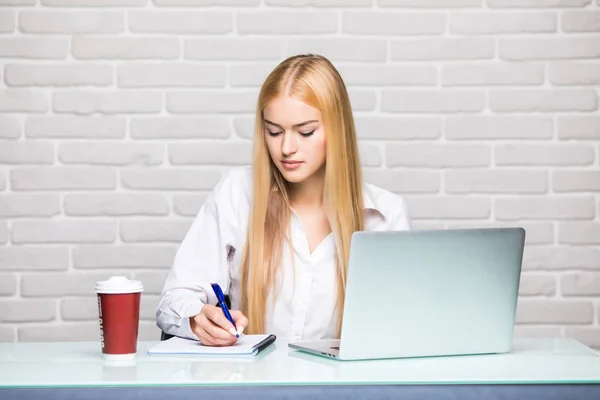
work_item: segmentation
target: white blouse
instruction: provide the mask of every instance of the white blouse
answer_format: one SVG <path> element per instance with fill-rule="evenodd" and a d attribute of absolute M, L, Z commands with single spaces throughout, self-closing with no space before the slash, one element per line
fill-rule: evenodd
<path fill-rule="evenodd" d="M 166 333 L 183 337 L 198 339 L 191 331 L 189 317 L 199 314 L 204 304 L 216 304 L 217 300 L 209 284 L 217 282 L 230 297 L 232 309 L 239 309 L 241 305 L 241 277 L 240 264 L 251 206 L 252 176 L 250 167 L 240 167 L 231 170 L 216 186 L 198 213 L 175 256 L 174 262 L 167 278 L 156 313 L 157 325 Z M 328 235 L 310 254 L 306 234 L 296 213 L 292 211 L 291 230 L 295 268 L 293 264 L 290 246 L 283 245 L 280 285 L 275 302 L 267 302 L 265 331 L 287 339 L 319 339 L 336 337 L 336 317 L 335 304 L 337 292 L 334 234 Z M 402 198 L 384 189 L 365 183 L 363 192 L 365 205 L 365 231 L 407 230 L 411 228 L 406 205 Z"/>

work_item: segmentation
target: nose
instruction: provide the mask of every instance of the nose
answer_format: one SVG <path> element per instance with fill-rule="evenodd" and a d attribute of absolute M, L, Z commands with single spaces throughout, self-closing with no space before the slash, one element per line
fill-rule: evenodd
<path fill-rule="evenodd" d="M 281 150 L 284 156 L 288 157 L 289 156 L 294 154 L 297 150 L 297 146 L 295 138 L 293 134 L 289 133 L 283 133 L 283 137 L 281 145 Z"/>

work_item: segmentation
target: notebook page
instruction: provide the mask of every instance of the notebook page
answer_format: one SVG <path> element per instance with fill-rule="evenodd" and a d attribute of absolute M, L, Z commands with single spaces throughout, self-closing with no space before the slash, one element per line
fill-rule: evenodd
<path fill-rule="evenodd" d="M 254 347 L 270 335 L 265 334 L 263 335 L 243 335 L 233 346 L 221 347 L 203 346 L 199 341 L 177 337 L 173 337 L 154 346 L 148 350 L 148 354 L 186 354 L 209 355 L 248 355 L 252 353 Z"/>

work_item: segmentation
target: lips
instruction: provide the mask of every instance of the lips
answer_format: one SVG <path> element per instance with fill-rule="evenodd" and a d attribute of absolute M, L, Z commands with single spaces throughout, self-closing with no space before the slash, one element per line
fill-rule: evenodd
<path fill-rule="evenodd" d="M 303 163 L 301 161 L 289 160 L 285 160 L 283 161 L 282 162 L 282 163 L 288 165 L 292 166 L 295 165 Z"/>

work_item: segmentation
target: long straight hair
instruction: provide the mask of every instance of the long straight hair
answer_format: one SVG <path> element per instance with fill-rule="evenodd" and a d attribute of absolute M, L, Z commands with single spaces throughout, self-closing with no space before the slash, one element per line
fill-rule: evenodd
<path fill-rule="evenodd" d="M 289 185 L 271 159 L 266 143 L 263 111 L 269 102 L 279 96 L 292 96 L 321 111 L 326 141 L 325 180 L 323 201 L 336 246 L 337 284 L 336 312 L 338 316 L 337 333 L 339 338 L 344 301 L 345 287 L 351 237 L 353 232 L 363 230 L 363 211 L 362 176 L 354 122 L 349 98 L 344 82 L 335 67 L 324 56 L 308 54 L 290 57 L 279 64 L 266 79 L 259 94 L 255 121 L 252 164 L 253 184 L 253 198 L 248 225 L 246 244 L 241 259 L 242 299 L 242 310 L 249 319 L 247 333 L 263 333 L 265 328 L 265 313 L 269 295 L 276 292 L 276 279 L 282 259 L 283 245 L 286 237 L 291 244 L 289 233 L 289 223 L 291 216 L 289 197 Z"/>

